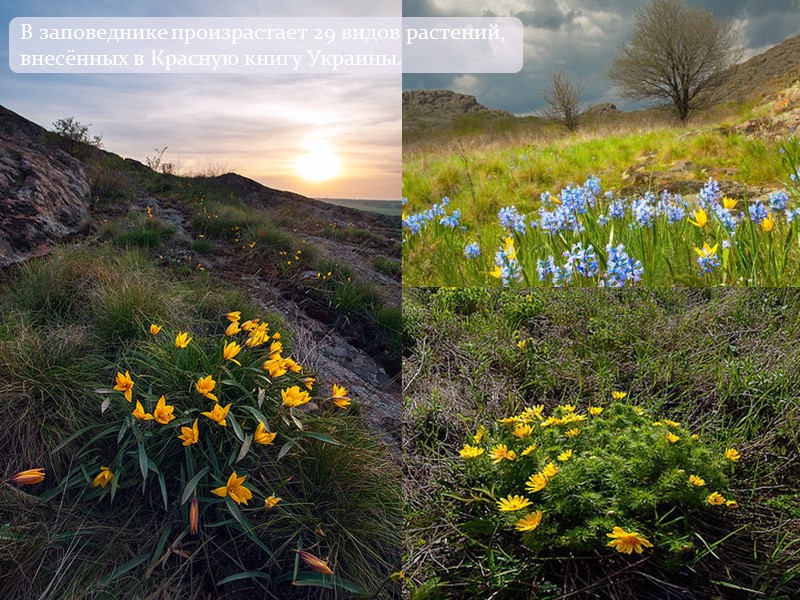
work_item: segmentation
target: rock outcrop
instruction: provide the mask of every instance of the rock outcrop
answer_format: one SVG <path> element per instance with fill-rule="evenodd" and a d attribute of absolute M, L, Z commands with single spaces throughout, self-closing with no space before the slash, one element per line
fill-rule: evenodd
<path fill-rule="evenodd" d="M 500 114 L 507 116 L 512 116 L 505 111 L 491 110 L 478 102 L 475 96 L 462 94 L 448 90 L 411 90 L 402 92 L 402 100 L 404 119 L 408 116 L 427 117 L 447 119 L 463 115 L 482 112 Z"/>
<path fill-rule="evenodd" d="M 55 146 L 47 143 L 48 135 L 45 130 L 0 106 L 0 268 L 47 252 L 53 243 L 80 230 L 89 218 L 90 186 L 81 163 Z"/>

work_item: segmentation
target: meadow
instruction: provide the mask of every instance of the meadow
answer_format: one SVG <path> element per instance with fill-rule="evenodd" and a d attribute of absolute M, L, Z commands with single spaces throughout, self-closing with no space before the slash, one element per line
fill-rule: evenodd
<path fill-rule="evenodd" d="M 665 122 L 637 123 L 635 116 L 618 123 L 591 126 L 568 135 L 548 127 L 530 128 L 523 119 L 515 129 L 493 133 L 488 129 L 461 134 L 454 130 L 414 142 L 404 149 L 403 199 L 403 238 L 404 284 L 408 286 L 557 286 L 692 285 L 786 286 L 800 284 L 797 208 L 800 197 L 800 143 L 787 132 L 783 139 L 773 140 L 744 133 L 735 126 L 768 110 L 742 107 L 680 127 Z"/>
<path fill-rule="evenodd" d="M 516 290 L 462 288 L 413 290 L 405 293 L 405 402 L 406 590 L 411 599 L 460 598 L 653 598 L 794 598 L 800 582 L 800 531 L 798 359 L 794 349 L 800 339 L 800 295 L 793 290 L 655 288 L 610 290 Z"/>

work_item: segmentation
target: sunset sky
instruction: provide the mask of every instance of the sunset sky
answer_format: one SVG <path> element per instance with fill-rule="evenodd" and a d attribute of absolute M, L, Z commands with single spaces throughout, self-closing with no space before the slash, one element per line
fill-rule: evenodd
<path fill-rule="evenodd" d="M 294 191 L 312 197 L 392 199 L 400 198 L 401 158 L 401 75 L 364 74 L 280 74 L 248 75 L 130 74 L 96 75 L 15 74 L 8 68 L 8 23 L 13 17 L 98 16 L 165 16 L 360 17 L 397 16 L 402 12 L 399 0 L 345 0 L 334 4 L 317 0 L 303 2 L 238 0 L 225 4 L 223 13 L 218 2 L 180 0 L 167 3 L 152 0 L 136 3 L 115 1 L 102 3 L 79 0 L 68 3 L 41 0 L 20 4 L 2 0 L 0 7 L 3 23 L 0 45 L 0 104 L 49 129 L 56 119 L 72 115 L 82 123 L 91 124 L 90 133 L 102 135 L 105 149 L 143 162 L 159 148 L 168 146 L 163 158 L 186 172 L 208 169 L 234 171 L 274 188 Z M 329 177 L 319 182 L 310 178 Z"/>

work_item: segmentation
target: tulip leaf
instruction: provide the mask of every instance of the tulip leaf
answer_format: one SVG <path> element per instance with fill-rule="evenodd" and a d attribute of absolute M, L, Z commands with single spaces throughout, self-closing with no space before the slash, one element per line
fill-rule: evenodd
<path fill-rule="evenodd" d="M 168 498 L 165 480 L 163 473 L 159 471 L 158 476 L 159 485 L 161 490 L 164 506 L 165 512 L 168 508 Z"/>
<path fill-rule="evenodd" d="M 77 438 L 97 427 L 97 424 L 92 424 L 76 432 L 67 438 L 52 450 L 51 453 L 55 454 Z M 114 430 L 114 428 L 107 428 L 100 434 L 93 439 L 92 442 L 106 435 Z"/>
<path fill-rule="evenodd" d="M 264 427 L 268 429 L 268 422 L 265 416 L 259 410 L 254 407 L 246 406 L 245 408 L 251 412 L 258 421 L 264 425 Z"/>
<path fill-rule="evenodd" d="M 140 469 L 142 473 L 143 481 L 143 485 L 144 485 L 148 472 L 148 457 L 147 457 L 143 441 L 140 440 L 138 443 L 138 454 Z"/>
<path fill-rule="evenodd" d="M 237 463 L 241 461 L 247 454 L 251 446 L 253 439 L 253 435 L 247 434 L 245 438 L 239 453 L 235 461 Z"/>
<path fill-rule="evenodd" d="M 206 466 L 187 483 L 184 489 L 181 499 L 181 505 L 185 504 L 194 491 L 201 478 L 210 470 L 210 466 Z"/>
<path fill-rule="evenodd" d="M 101 414 L 105 413 L 105 412 L 108 408 L 109 407 L 111 402 L 111 398 L 105 398 L 101 404 L 100 410 Z"/>
<path fill-rule="evenodd" d="M 340 588 L 358 595 L 365 595 L 365 591 L 352 581 L 336 576 L 331 576 L 309 571 L 300 571 L 292 578 L 292 574 L 288 573 L 275 580 L 275 584 L 291 581 L 292 585 L 299 586 L 311 586 L 332 589 Z"/>
<path fill-rule="evenodd" d="M 303 431 L 304 429 L 302 422 L 295 416 L 293 412 L 290 412 L 290 414 L 291 418 L 297 427 L 300 431 Z"/>
<path fill-rule="evenodd" d="M 106 577 L 99 582 L 98 583 L 97 588 L 102 588 L 107 586 L 126 573 L 134 569 L 148 560 L 148 554 L 144 553 L 121 565 L 116 568 Z"/>
<path fill-rule="evenodd" d="M 277 458 L 278 460 L 280 459 L 287 454 L 293 445 L 293 441 L 287 441 L 281 448 L 278 454 Z"/>
<path fill-rule="evenodd" d="M 119 444 L 122 440 L 129 426 L 129 423 L 127 419 L 123 420 L 123 421 L 118 434 L 117 439 L 117 443 Z"/>
<path fill-rule="evenodd" d="M 221 580 L 217 582 L 217 585 L 221 585 L 244 579 L 258 578 L 265 579 L 272 582 L 272 577 L 266 573 L 260 572 L 241 572 L 233 575 L 228 576 Z"/>
<path fill-rule="evenodd" d="M 151 563 L 149 568 L 152 569 L 157 565 L 157 561 L 160 559 L 168 537 L 171 533 L 172 529 L 172 526 L 167 526 L 164 530 L 161 535 L 154 551 L 151 557 Z"/>
<path fill-rule="evenodd" d="M 304 437 L 312 438 L 328 444 L 337 445 L 341 446 L 342 444 L 334 439 L 326 435 L 315 432 L 304 432 Z"/>
<path fill-rule="evenodd" d="M 233 429 L 235 434 L 240 441 L 244 442 L 244 435 L 240 425 L 233 415 L 229 413 L 227 417 Z"/>

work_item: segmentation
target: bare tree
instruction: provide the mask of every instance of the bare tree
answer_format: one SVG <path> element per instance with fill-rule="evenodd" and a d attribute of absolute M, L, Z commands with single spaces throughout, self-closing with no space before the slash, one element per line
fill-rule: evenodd
<path fill-rule="evenodd" d="M 716 18 L 708 11 L 688 6 L 685 0 L 653 0 L 637 13 L 630 37 L 613 58 L 606 75 L 619 89 L 622 97 L 633 100 L 666 100 L 673 104 L 681 121 L 685 121 L 693 111 L 711 101 L 713 96 L 709 93 L 723 71 L 739 58 L 738 39 L 733 23 Z"/>
<path fill-rule="evenodd" d="M 581 117 L 584 111 L 584 106 L 581 99 L 583 89 L 581 84 L 567 75 L 561 69 L 551 75 L 550 87 L 541 93 L 541 97 L 546 103 L 545 107 L 540 110 L 540 114 L 547 119 L 562 124 L 570 131 L 577 129 Z"/>

